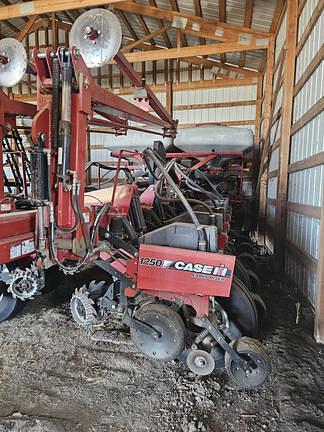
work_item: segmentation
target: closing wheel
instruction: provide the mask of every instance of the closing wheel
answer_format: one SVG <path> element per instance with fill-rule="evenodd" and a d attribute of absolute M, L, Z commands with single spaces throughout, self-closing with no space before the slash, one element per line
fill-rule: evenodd
<path fill-rule="evenodd" d="M 225 310 L 228 316 L 228 319 L 236 325 L 242 335 L 254 337 L 258 332 L 258 315 L 255 303 L 251 294 L 244 284 L 234 276 L 231 288 L 231 294 L 229 298 L 217 297 L 217 300 Z"/>
<path fill-rule="evenodd" d="M 187 365 L 190 371 L 198 375 L 204 376 L 209 375 L 214 371 L 215 367 L 215 361 L 211 354 L 205 351 L 201 350 L 191 350 L 187 357 Z"/>
<path fill-rule="evenodd" d="M 0 322 L 2 322 L 9 319 L 18 313 L 19 313 L 22 308 L 22 303 L 19 299 L 15 298 L 14 298 L 9 294 L 7 292 L 6 287 L 5 287 L 0 286 Z"/>
<path fill-rule="evenodd" d="M 247 362 L 249 366 L 248 370 L 244 370 L 238 366 L 238 365 L 228 353 L 225 353 L 225 368 L 230 379 L 241 389 L 249 389 L 261 386 L 267 379 L 271 371 L 271 362 L 269 357 L 261 345 L 257 340 L 246 337 L 242 337 L 232 342 L 231 345 L 243 360 Z"/>
<path fill-rule="evenodd" d="M 137 328 L 131 327 L 130 331 L 132 339 L 138 350 L 142 352 L 146 357 L 163 362 L 171 361 L 177 358 L 183 350 L 185 346 L 185 326 L 179 314 L 168 306 L 160 303 L 149 303 L 141 307 L 135 312 L 134 317 L 139 320 L 152 327 L 160 335 L 145 333 Z"/>

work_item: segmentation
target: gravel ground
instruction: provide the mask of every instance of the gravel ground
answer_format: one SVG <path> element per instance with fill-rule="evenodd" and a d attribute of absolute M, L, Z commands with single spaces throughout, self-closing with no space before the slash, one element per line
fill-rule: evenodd
<path fill-rule="evenodd" d="M 0 432 L 107 432 L 137 431 L 182 432 L 261 432 L 319 432 L 324 430 L 324 347 L 315 343 L 312 337 L 312 314 L 306 303 L 295 295 L 292 287 L 288 288 L 276 280 L 264 282 L 263 286 L 269 309 L 269 318 L 262 336 L 264 344 L 272 359 L 273 371 L 269 380 L 262 389 L 250 391 L 239 391 L 233 388 L 223 373 L 207 378 L 196 377 L 179 364 L 158 364 L 146 359 L 136 351 L 125 328 L 117 320 L 109 323 L 109 334 L 116 342 L 107 344 L 95 344 L 89 340 L 89 334 L 75 325 L 70 316 L 67 302 L 74 287 L 80 286 L 89 273 L 73 279 L 63 279 L 53 272 L 49 278 L 52 284 L 57 286 L 55 291 L 51 291 L 28 304 L 19 316 L 0 325 Z M 296 303 L 301 303 L 300 323 L 296 324 Z"/>

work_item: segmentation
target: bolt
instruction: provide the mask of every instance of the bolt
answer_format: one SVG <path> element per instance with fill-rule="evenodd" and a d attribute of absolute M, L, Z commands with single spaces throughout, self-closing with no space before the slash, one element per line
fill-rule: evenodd
<path fill-rule="evenodd" d="M 87 76 L 84 81 L 84 88 L 87 90 L 89 88 L 90 84 L 89 78 Z"/>

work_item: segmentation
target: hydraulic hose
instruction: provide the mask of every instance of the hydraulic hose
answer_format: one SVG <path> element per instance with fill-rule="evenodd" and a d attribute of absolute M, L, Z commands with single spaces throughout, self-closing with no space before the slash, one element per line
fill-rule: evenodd
<path fill-rule="evenodd" d="M 206 251 L 207 247 L 207 239 L 206 234 L 203 228 L 199 222 L 197 217 L 189 204 L 187 200 L 172 178 L 166 170 L 160 160 L 155 154 L 152 149 L 148 148 L 149 149 L 144 150 L 143 155 L 146 156 L 154 162 L 161 173 L 159 177 L 158 183 L 162 181 L 163 176 L 166 179 L 177 195 L 190 216 L 197 230 L 199 238 L 199 249 Z"/>

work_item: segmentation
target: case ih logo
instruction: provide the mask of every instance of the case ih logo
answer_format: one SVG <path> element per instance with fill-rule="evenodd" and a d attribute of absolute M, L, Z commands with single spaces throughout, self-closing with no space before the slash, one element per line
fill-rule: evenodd
<path fill-rule="evenodd" d="M 169 261 L 170 265 L 165 265 L 168 261 L 164 261 L 164 266 L 170 268 L 174 268 L 177 270 L 200 274 L 205 275 L 215 276 L 223 278 L 231 276 L 231 270 L 223 265 L 213 266 L 203 264 L 199 263 L 184 262 L 182 261 L 170 262 Z"/>
<path fill-rule="evenodd" d="M 232 270 L 222 264 L 215 266 L 208 265 L 200 263 L 187 262 L 181 261 L 175 261 L 165 260 L 147 257 L 143 257 L 145 258 L 140 258 L 140 265 L 146 265 L 152 267 L 161 267 L 183 271 L 192 273 L 194 277 L 201 277 L 216 280 L 224 280 L 224 278 L 229 278 L 232 274 Z"/>

